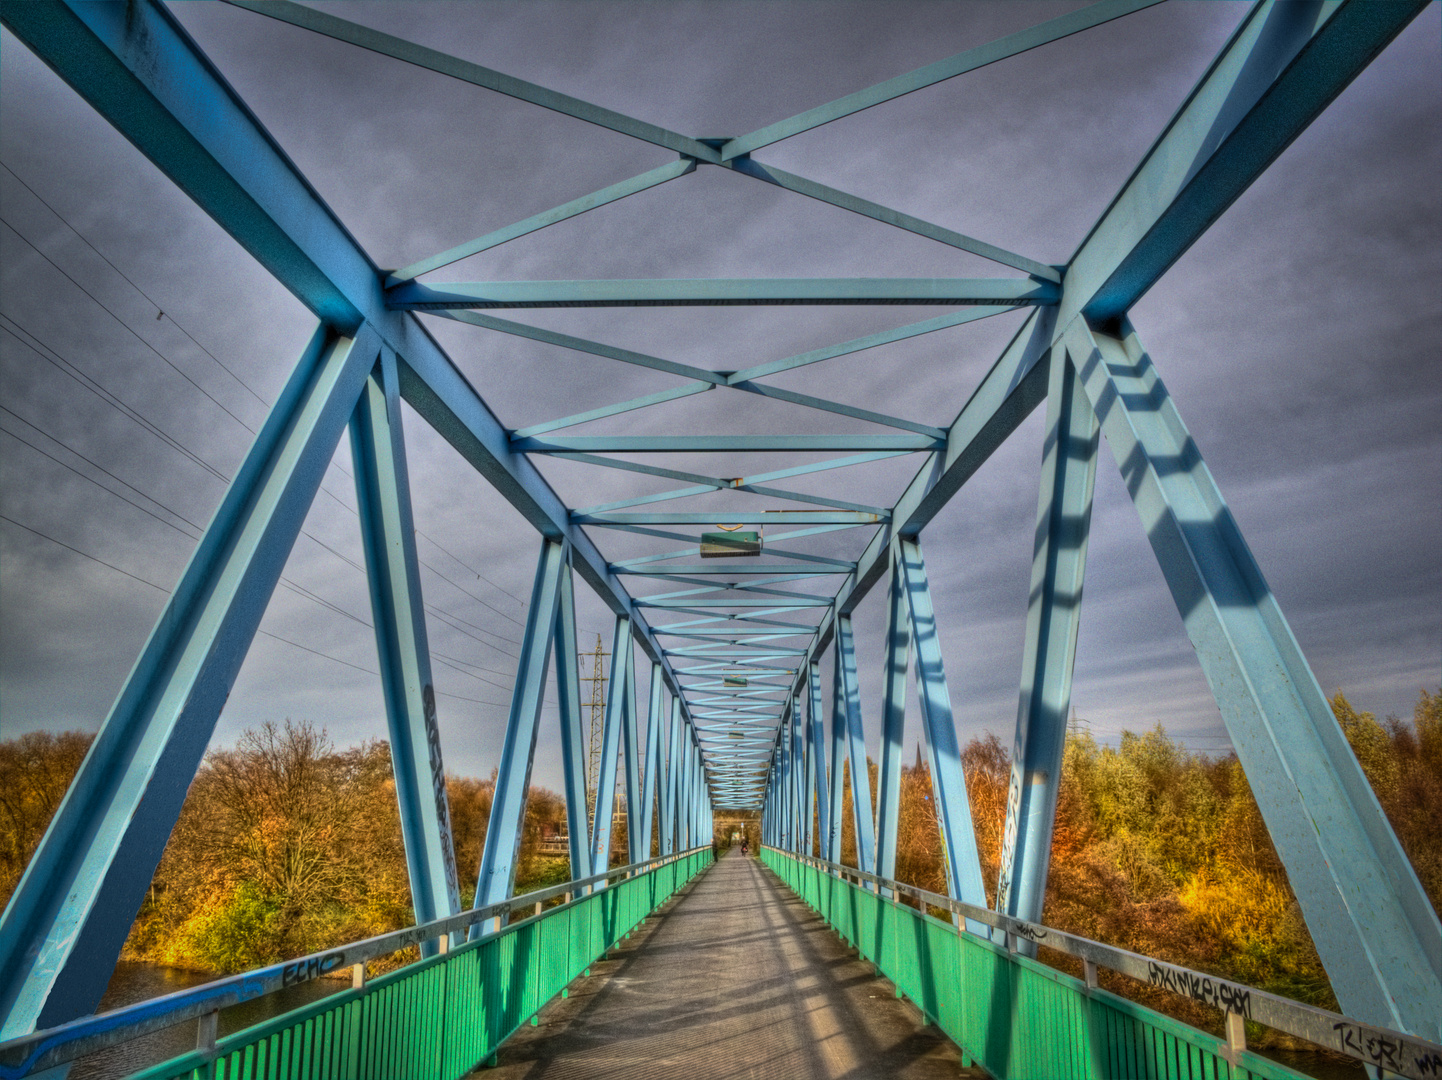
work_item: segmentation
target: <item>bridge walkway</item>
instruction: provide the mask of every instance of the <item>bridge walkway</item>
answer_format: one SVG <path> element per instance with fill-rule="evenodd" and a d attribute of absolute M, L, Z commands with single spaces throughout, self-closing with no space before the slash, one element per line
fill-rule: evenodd
<path fill-rule="evenodd" d="M 524 1028 L 499 1048 L 497 1067 L 471 1074 L 488 1080 L 682 1077 L 686 1080 L 790 1078 L 935 1080 L 985 1076 L 979 1069 L 961 1067 L 958 1049 L 933 1026 L 924 1026 L 918 1009 L 895 997 L 894 987 L 845 947 L 835 933 L 756 859 L 732 850 L 601 961 L 540 1013 L 538 1026 Z"/>

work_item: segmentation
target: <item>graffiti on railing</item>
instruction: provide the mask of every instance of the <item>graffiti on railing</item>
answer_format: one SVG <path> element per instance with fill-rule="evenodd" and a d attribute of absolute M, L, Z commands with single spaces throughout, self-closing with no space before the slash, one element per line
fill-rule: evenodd
<path fill-rule="evenodd" d="M 313 956 L 285 965 L 282 972 L 282 986 L 287 987 L 299 984 L 330 973 L 343 965 L 345 957 L 344 949 L 319 956 Z"/>
<path fill-rule="evenodd" d="M 1343 1048 L 1381 1068 L 1396 1072 L 1404 1071 L 1406 1059 L 1411 1058 L 1417 1074 L 1426 1077 L 1442 1076 L 1442 1054 L 1420 1047 L 1412 1047 L 1388 1033 L 1349 1021 L 1342 1021 L 1333 1025 Z"/>
<path fill-rule="evenodd" d="M 1043 942 L 1048 936 L 1048 931 L 1044 928 L 1026 922 L 1013 920 L 1010 925 L 1015 936 L 1039 943 Z"/>
<path fill-rule="evenodd" d="M 1175 968 L 1148 960 L 1148 981 L 1153 985 L 1251 1019 L 1251 992 L 1248 988 L 1186 970 Z"/>

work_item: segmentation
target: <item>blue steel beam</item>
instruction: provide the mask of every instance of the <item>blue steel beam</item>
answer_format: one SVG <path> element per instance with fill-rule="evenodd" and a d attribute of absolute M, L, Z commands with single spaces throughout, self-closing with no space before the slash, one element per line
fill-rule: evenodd
<path fill-rule="evenodd" d="M 725 164 L 734 171 L 775 186 L 889 225 L 1013 268 L 1044 281 L 1060 283 L 1061 277 L 1056 268 L 882 205 L 761 163 L 745 155 L 730 160 Z"/>
<path fill-rule="evenodd" d="M 932 796 L 945 847 L 950 896 L 985 908 L 986 899 L 977 844 L 948 687 L 945 678 L 937 623 L 920 544 L 914 539 L 901 538 L 898 543 L 898 570 L 903 577 L 915 656 L 916 676 L 924 728 L 930 755 Z M 984 935 L 990 932 L 984 924 L 968 920 L 967 927 L 973 934 Z"/>
<path fill-rule="evenodd" d="M 502 902 L 512 895 L 527 796 L 564 577 L 569 572 L 564 542 L 543 538 L 531 595 L 510 708 L 479 871 L 474 906 L 483 907 Z M 470 940 L 477 940 L 483 933 L 482 922 L 471 925 Z"/>
<path fill-rule="evenodd" d="M 416 262 L 387 276 L 385 286 L 389 288 L 549 226 L 695 171 L 696 159 L 684 157 L 679 160 L 627 179 L 500 229 L 431 257 Z"/>
<path fill-rule="evenodd" d="M 718 161 L 719 153 L 706 143 L 504 74 L 287 0 L 226 0 L 234 5 L 296 26 L 383 55 L 663 147 L 703 161 Z"/>
<path fill-rule="evenodd" d="M 515 430 L 510 434 L 513 441 L 575 426 L 596 420 L 627 413 L 687 397 L 713 389 L 718 384 L 707 381 L 693 380 L 679 387 L 664 390 L 610 405 L 598 407 L 550 421 L 527 426 Z"/>
<path fill-rule="evenodd" d="M 935 278 L 745 279 L 622 279 L 529 281 L 451 282 L 424 285 L 411 281 L 386 292 L 386 305 L 393 310 L 518 309 L 569 307 L 622 307 L 845 304 L 850 305 L 893 304 L 1019 306 L 1056 304 L 1060 291 L 1055 284 L 1028 278 L 976 279 Z"/>
<path fill-rule="evenodd" d="M 417 924 L 460 913 L 460 900 L 414 531 L 394 353 L 384 347 L 351 418 L 350 430 L 355 486 L 401 826 L 404 839 L 411 896 Z M 422 955 L 433 955 L 438 947 L 435 941 L 422 942 Z"/>
<path fill-rule="evenodd" d="M 1396 35 L 1427 6 L 1426 0 L 1347 0 L 1341 3 L 1290 3 L 1267 0 L 1256 4 L 1070 261 L 1057 331 L 1063 331 L 1079 311 L 1095 324 L 1125 313 L 1190 246 Z"/>
<path fill-rule="evenodd" d="M 572 524 L 607 525 L 663 524 L 714 524 L 720 513 L 728 523 L 756 524 L 880 524 L 889 519 L 889 512 L 878 513 L 833 510 L 817 511 L 770 510 L 766 511 L 730 509 L 698 512 L 604 513 L 571 513 Z"/>
<path fill-rule="evenodd" d="M 608 867 L 614 814 L 616 779 L 626 704 L 626 689 L 629 678 L 633 677 L 633 665 L 631 661 L 631 635 L 629 621 L 625 616 L 617 616 L 611 654 L 611 672 L 603 718 L 603 742 L 595 795 L 595 805 L 591 836 L 592 868 Z"/>
<path fill-rule="evenodd" d="M 678 780 L 678 754 L 683 732 L 680 697 L 672 699 L 669 733 L 666 750 L 663 801 L 661 812 L 661 830 L 662 854 L 674 854 L 676 850 L 676 815 Z"/>
<path fill-rule="evenodd" d="M 723 160 L 730 160 L 763 147 L 888 101 L 1150 6 L 1161 0 L 1105 0 L 1090 6 L 944 59 L 728 141 L 721 147 Z"/>
<path fill-rule="evenodd" d="M 97 1006 L 178 816 L 188 788 L 312 501 L 378 355 L 377 336 L 365 329 L 353 340 L 318 329 L 268 416 L 191 558 L 0 919 L 0 1039 L 13 1037 L 88 1015 Z"/>
<path fill-rule="evenodd" d="M 643 815 L 639 734 L 634 654 L 629 639 L 625 646 L 625 695 L 622 732 L 623 760 L 626 788 L 627 834 L 628 863 L 642 861 L 649 855 L 642 855 L 640 821 Z"/>
<path fill-rule="evenodd" d="M 897 544 L 889 545 L 891 569 L 888 603 L 887 634 L 884 659 L 882 722 L 875 835 L 877 868 L 874 872 L 887 879 L 895 879 L 895 871 L 906 702 L 907 674 L 911 656 L 911 638 L 906 589 Z"/>
<path fill-rule="evenodd" d="M 566 803 L 570 862 L 572 880 L 591 876 L 591 868 L 587 810 L 586 769 L 587 745 L 583 726 L 580 675 L 575 616 L 573 571 L 568 564 L 562 574 L 554 640 L 557 705 L 560 718 L 563 779 Z"/>
<path fill-rule="evenodd" d="M 521 439 L 512 443 L 513 449 L 533 453 L 683 453 L 706 452 L 722 453 L 812 451 L 917 451 L 939 449 L 944 442 L 928 435 L 910 434 L 843 434 L 825 435 L 774 433 L 749 435 L 653 435 L 587 436 L 557 436 Z"/>
<path fill-rule="evenodd" d="M 1099 436 L 1097 421 L 1064 348 L 1051 353 L 1047 414 L 1016 728 L 1007 801 L 996 910 L 1025 921 L 1040 922 L 1045 890 L 1070 706 L 1072 676 L 1079 625 Z M 1018 947 L 1034 957 L 1035 943 L 1020 942 Z"/>
<path fill-rule="evenodd" d="M 870 773 L 867 758 L 860 701 L 858 674 L 850 614 L 840 614 L 835 621 L 835 641 L 840 695 L 845 701 L 848 746 L 847 755 L 850 771 L 853 805 L 854 831 L 859 869 L 875 874 L 875 838 Z"/>
<path fill-rule="evenodd" d="M 816 810 L 816 833 L 820 855 L 825 856 L 830 847 L 832 831 L 830 810 L 831 790 L 825 748 L 824 715 L 819 664 L 813 661 L 810 665 L 809 692 L 807 726 L 810 742 L 811 771 Z"/>
<path fill-rule="evenodd" d="M 528 459 L 509 450 L 507 432 L 415 317 L 387 311 L 380 271 L 166 8 L 153 0 L 120 5 L 36 0 L 0 6 L 0 21 L 213 218 L 326 325 L 351 334 L 365 321 L 398 354 L 401 396 L 545 536 L 569 539 L 576 568 L 613 612 L 630 613 L 629 599 L 584 531 L 568 525 L 564 504 Z M 633 620 L 642 649 L 652 658 L 660 656 L 644 620 Z M 708 146 L 696 143 L 697 157 L 715 156 Z"/>
<path fill-rule="evenodd" d="M 841 676 L 842 666 L 838 650 L 833 651 L 833 697 L 831 719 L 831 732 L 829 810 L 828 815 L 829 829 L 825 837 L 823 857 L 829 861 L 839 864 L 842 851 L 844 797 L 847 751 L 847 708 Z"/>
<path fill-rule="evenodd" d="M 1259 568 L 1160 377 L 1128 324 L 1120 339 L 1092 331 L 1078 318 L 1065 339 L 1081 381 L 1142 521 L 1344 1013 L 1436 1041 L 1442 1037 L 1442 927 Z"/>

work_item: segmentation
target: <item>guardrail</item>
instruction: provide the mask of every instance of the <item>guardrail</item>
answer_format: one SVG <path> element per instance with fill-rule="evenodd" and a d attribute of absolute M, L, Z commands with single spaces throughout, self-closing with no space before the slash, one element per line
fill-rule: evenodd
<path fill-rule="evenodd" d="M 1243 1020 L 1251 1020 L 1412 1080 L 1442 1078 L 1442 1045 L 1359 1021 L 1234 982 L 1033 923 L 824 860 L 763 845 L 763 860 L 804 900 L 884 973 L 963 1049 L 996 1076 L 1225 1077 L 1295 1077 L 1299 1074 L 1246 1050 Z M 1097 987 L 1097 969 L 1105 968 L 1223 1010 L 1227 1016 L 1227 1038 L 1222 1040 Z M 1017 953 L 1021 940 L 1082 959 L 1086 978 L 1081 981 Z M 1013 1030 L 1018 996 L 1031 998 L 1031 1019 L 1046 1036 L 1034 1039 Z M 947 989 L 983 985 L 989 1000 L 946 1001 Z M 984 925 L 1004 938 L 1005 947 L 976 932 L 962 932 L 963 920 Z M 949 911 L 962 926 L 945 923 L 925 913 L 925 906 Z M 1000 1016 L 989 1006 L 999 994 L 1012 1015 Z M 920 911 L 898 903 L 895 896 L 910 896 L 922 906 Z"/>
<path fill-rule="evenodd" d="M 14 1080 L 186 1021 L 198 1021 L 197 1051 L 136 1075 L 149 1078 L 269 1076 L 277 1059 L 289 1061 L 286 1077 L 460 1076 L 491 1056 L 500 1043 L 581 972 L 712 860 L 710 846 L 612 869 L 602 874 L 517 896 L 502 902 L 252 971 L 0 1043 L 0 1080 Z M 347 968 L 353 971 L 352 991 L 336 993 L 216 1042 L 218 1010 Z M 429 940 L 439 940 L 442 953 L 366 982 L 365 962 Z M 493 918 L 502 921 L 518 910 L 533 914 L 452 949 L 453 937 Z M 541 911 L 541 905 L 560 896 L 563 904 Z M 449 979 L 452 968 L 466 968 L 459 979 Z M 456 1036 L 447 1046 L 446 1031 Z"/>

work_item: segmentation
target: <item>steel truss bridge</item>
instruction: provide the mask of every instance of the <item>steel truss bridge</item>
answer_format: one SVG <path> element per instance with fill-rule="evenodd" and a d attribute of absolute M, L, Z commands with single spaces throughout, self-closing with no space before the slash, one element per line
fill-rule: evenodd
<path fill-rule="evenodd" d="M 1152 0 L 1105 0 L 735 138 L 686 136 L 285 0 L 232 0 L 235 6 L 663 148 L 676 160 L 399 270 L 377 267 L 166 7 L 154 1 L 7 0 L 2 22 L 316 315 L 318 327 L 213 517 L 0 923 L 0 1074 L 23 1075 L 152 1028 L 200 1017 L 200 1049 L 153 1075 L 233 1075 L 268 1061 L 275 1075 L 461 1075 L 708 864 L 714 812 L 762 809 L 767 863 L 983 1066 L 1012 1075 L 1292 1075 L 1244 1052 L 1240 1017 L 1270 1022 L 1404 1076 L 1442 1071 L 1442 930 L 1129 313 L 1139 298 L 1426 5 L 1416 0 L 1261 1 L 1251 8 L 1065 266 L 1045 264 L 764 163 L 765 150 L 784 139 L 1149 6 Z M 416 928 L 102 1017 L 92 1017 L 327 464 L 349 433 Z M 1120 469 L 1332 982 L 1344 1019 L 1040 927 L 1078 627 L 1094 481 L 1103 440 Z M 539 229 L 711 167 L 862 215 L 999 265 L 997 278 L 630 280 L 428 282 L 426 274 Z M 473 909 L 462 910 L 451 840 L 399 402 L 407 402 L 538 531 L 538 560 Z M 998 903 L 986 902 L 922 541 L 927 524 L 1036 408 L 1045 408 L 1045 443 Z M 781 304 L 946 306 L 947 314 L 737 371 L 703 368 L 533 326 L 500 309 Z M 1022 308 L 1026 321 L 945 427 L 782 389 L 770 376 Z M 669 375 L 668 388 L 521 429 L 506 429 L 425 327 L 419 312 Z M 767 398 L 883 429 L 881 434 L 577 435 L 570 428 L 712 390 Z M 554 658 L 574 882 L 541 895 L 513 897 L 518 842 L 543 696 Z M 609 819 L 588 825 L 573 577 L 578 574 L 616 616 L 596 807 L 612 807 L 623 768 L 629 850 L 613 871 Z M 894 880 L 908 670 L 915 668 L 949 896 L 924 896 Z M 345 1001 L 215 1044 L 215 1009 L 341 965 L 362 965 Z M 1229 1012 L 1222 1042 L 1095 990 L 1096 965 L 1136 974 L 1143 963 Z M 1096 1032 L 1104 1003 L 1182 1055 L 1034 1059 L 1020 1049 L 1047 1008 L 1068 1016 L 1078 1046 L 1121 1038 Z M 984 993 L 956 972 L 981 963 L 1066 997 L 1016 1015 L 1003 1064 L 969 1008 Z M 922 465 L 888 507 L 793 491 L 788 480 L 917 453 Z M 595 506 L 568 507 L 537 467 L 546 458 L 675 481 L 678 487 Z M 880 583 L 888 590 L 883 700 L 862 709 L 851 612 Z M 631 458 L 682 452 L 840 455 L 735 477 L 680 471 Z M 697 543 L 719 520 L 764 531 L 764 556 L 700 560 Z M 662 554 L 613 561 L 595 538 L 615 529 L 680 544 Z M 787 541 L 845 529 L 862 538 L 847 559 L 808 554 Z M 1069 980 L 1032 961 L 1038 939 L 1086 961 L 1088 980 Z M 365 960 L 419 942 L 423 961 L 367 985 Z M 840 867 L 844 771 L 853 778 L 858 867 Z M 726 512 L 674 508 L 718 490 L 746 497 Z M 871 792 L 863 724 L 881 727 L 877 791 Z M 820 661 L 834 649 L 834 685 L 823 688 Z M 637 682 L 632 649 L 640 648 L 649 680 Z M 649 695 L 646 731 L 637 730 L 641 693 Z M 426 1007 L 449 1018 L 427 1028 Z"/>

